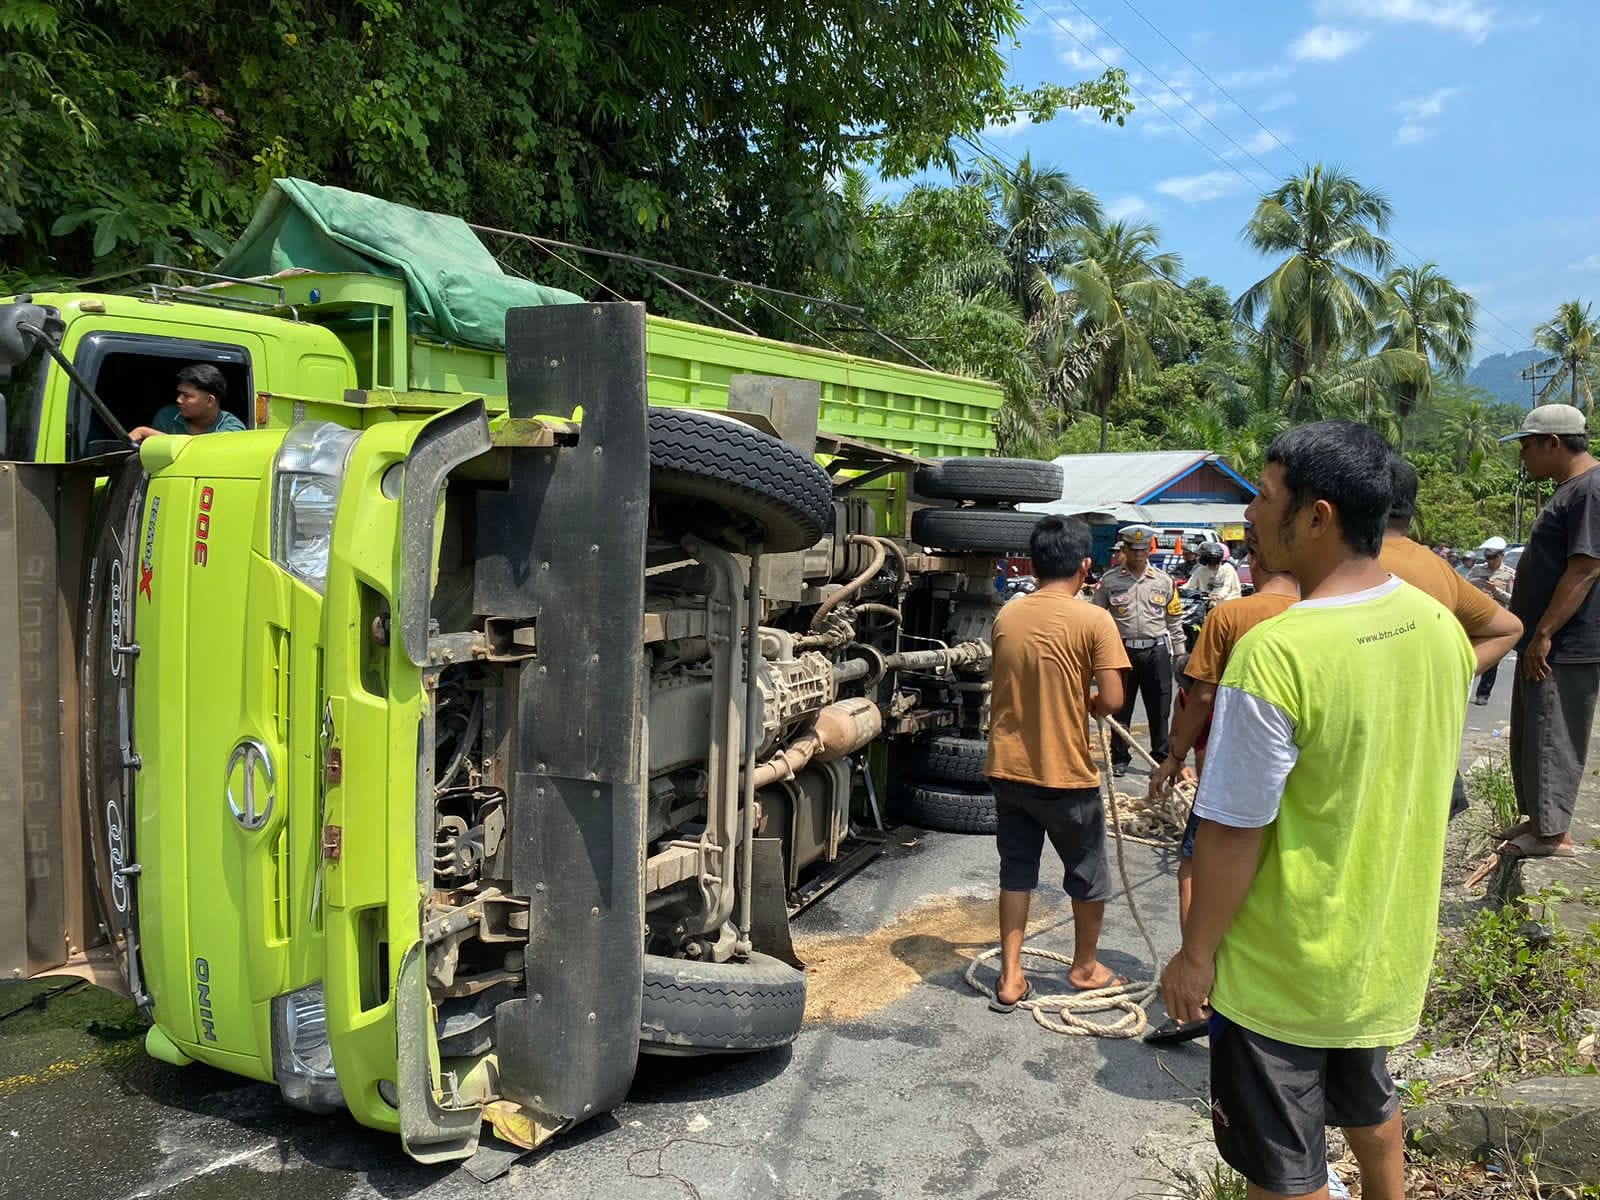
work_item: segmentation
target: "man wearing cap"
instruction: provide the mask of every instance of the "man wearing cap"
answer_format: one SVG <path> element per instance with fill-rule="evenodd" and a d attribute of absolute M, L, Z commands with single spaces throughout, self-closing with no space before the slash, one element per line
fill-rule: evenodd
<path fill-rule="evenodd" d="M 1494 536 L 1487 539 L 1479 548 L 1478 561 L 1470 570 L 1467 576 L 1468 583 L 1482 591 L 1503 608 L 1509 607 L 1515 573 L 1505 562 L 1507 543 L 1504 538 Z M 1499 663 L 1495 663 L 1481 674 L 1474 699 L 1476 705 L 1483 706 L 1488 704 L 1497 676 Z"/>
<path fill-rule="evenodd" d="M 1125 728 L 1130 723 L 1136 693 L 1142 697 L 1150 733 L 1152 755 L 1159 763 L 1168 754 L 1168 724 L 1172 700 L 1172 647 L 1184 645 L 1181 617 L 1182 603 L 1171 577 L 1149 565 L 1150 543 L 1156 531 L 1148 525 L 1128 525 L 1118 533 L 1124 562 L 1106 572 L 1093 599 L 1096 604 L 1110 611 L 1130 660 L 1123 702 L 1115 717 Z M 1119 735 L 1112 738 L 1112 768 L 1114 776 L 1124 776 L 1131 760 L 1131 748 Z"/>
<path fill-rule="evenodd" d="M 1214 604 L 1242 597 L 1242 590 L 1237 571 L 1224 557 L 1224 548 L 1220 542 L 1204 542 L 1198 549 L 1199 566 L 1191 575 L 1186 585 L 1188 589 L 1205 594 Z"/>
<path fill-rule="evenodd" d="M 1502 440 L 1519 440 L 1521 463 L 1534 480 L 1552 480 L 1557 488 L 1536 519 L 1518 565 L 1509 608 L 1524 624 L 1511 703 L 1510 763 L 1519 809 L 1527 818 L 1503 832 L 1498 852 L 1504 857 L 1571 856 L 1573 852 L 1570 827 L 1600 685 L 1600 598 L 1593 587 L 1600 574 L 1600 463 L 1589 453 L 1585 414 L 1571 405 L 1549 404 L 1531 408 L 1519 431 Z"/>

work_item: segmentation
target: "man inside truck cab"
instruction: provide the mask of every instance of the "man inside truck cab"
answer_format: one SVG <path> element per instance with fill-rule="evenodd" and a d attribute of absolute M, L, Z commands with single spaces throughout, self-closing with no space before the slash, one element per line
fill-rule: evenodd
<path fill-rule="evenodd" d="M 154 434 L 182 434 L 195 435 L 245 430 L 243 423 L 222 407 L 227 397 L 227 384 L 221 371 L 213 365 L 201 363 L 184 366 L 176 373 L 177 387 L 175 401 L 158 410 L 153 418 L 151 426 L 137 426 L 128 435 L 135 444 Z"/>

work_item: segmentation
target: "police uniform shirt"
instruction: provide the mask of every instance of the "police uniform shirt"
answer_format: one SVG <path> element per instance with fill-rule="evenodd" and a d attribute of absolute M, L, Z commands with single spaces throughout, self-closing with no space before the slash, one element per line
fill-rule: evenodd
<path fill-rule="evenodd" d="M 1168 637 L 1174 646 L 1183 646 L 1183 633 L 1181 621 L 1182 603 L 1172 579 L 1162 571 L 1149 566 L 1139 578 L 1134 576 L 1124 567 L 1120 566 L 1107 571 L 1094 597 L 1094 603 L 1109 610 L 1124 642 L 1149 642 Z"/>

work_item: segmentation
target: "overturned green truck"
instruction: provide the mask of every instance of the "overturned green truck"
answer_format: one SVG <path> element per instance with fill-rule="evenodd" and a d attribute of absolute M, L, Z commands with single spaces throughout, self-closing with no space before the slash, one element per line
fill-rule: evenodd
<path fill-rule="evenodd" d="M 981 750 L 996 555 L 1024 547 L 1032 519 L 1009 504 L 1061 494 L 1056 467 L 978 458 L 991 450 L 998 391 L 987 384 L 648 317 L 638 304 L 592 304 L 505 276 L 462 223 L 298 181 L 282 181 L 217 276 L 119 291 L 43 292 L 0 303 L 0 389 L 5 395 L 5 487 L 56 517 L 44 536 L 6 504 L 0 545 L 56 545 L 61 596 L 59 762 L 19 762 L 5 781 L 26 845 L 56 847 L 62 903 L 21 898 L 23 937 L 0 949 L 32 974 L 106 941 L 129 993 L 151 1019 L 146 1048 L 175 1065 L 196 1060 L 277 1085 L 289 1102 L 392 1131 L 424 1162 L 472 1156 L 486 1122 L 501 1141 L 528 1148 L 622 1100 L 639 1055 L 756 1051 L 792 1041 L 804 1016 L 805 980 L 788 943 L 788 906 L 849 855 L 856 811 L 871 825 L 891 795 L 925 817 L 984 828 Z M 131 455 L 121 436 L 170 398 L 172 371 L 194 361 L 218 366 L 245 433 L 148 439 Z M 53 719 L 24 692 L 5 730 Z M 89 851 L 82 885 L 72 875 L 78 829 Z"/>

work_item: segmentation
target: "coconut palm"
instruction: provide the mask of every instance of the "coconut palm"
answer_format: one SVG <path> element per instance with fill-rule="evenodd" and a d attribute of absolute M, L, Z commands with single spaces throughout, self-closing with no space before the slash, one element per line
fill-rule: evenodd
<path fill-rule="evenodd" d="M 1594 384 L 1600 373 L 1600 326 L 1591 316 L 1592 304 L 1573 299 L 1563 302 L 1552 319 L 1538 326 L 1533 333 L 1534 346 L 1549 352 L 1549 356 L 1533 364 L 1531 370 L 1536 373 L 1553 372 L 1538 395 L 1541 403 L 1550 402 L 1564 385 L 1570 388 L 1570 403 L 1577 407 L 1581 393 L 1584 410 L 1592 413 Z"/>
<path fill-rule="evenodd" d="M 1105 343 L 1084 386 L 1100 420 L 1100 450 L 1107 449 L 1110 402 L 1120 393 L 1130 392 L 1135 382 L 1153 375 L 1160 366 L 1149 339 L 1156 334 L 1179 343 L 1184 335 L 1172 314 L 1178 292 L 1176 277 L 1181 269 L 1180 256 L 1158 250 L 1159 234 L 1153 225 L 1118 221 L 1086 227 L 1078 236 L 1079 258 L 1063 268 L 1062 276 L 1076 303 L 1078 336 L 1085 341 L 1100 337 Z"/>
<path fill-rule="evenodd" d="M 1242 236 L 1263 255 L 1288 254 L 1275 269 L 1241 295 L 1235 307 L 1242 320 L 1253 323 L 1259 318 L 1286 358 L 1290 381 L 1289 419 L 1298 419 L 1306 379 L 1340 349 L 1369 344 L 1375 329 L 1369 312 L 1380 309 L 1383 287 L 1362 269 L 1385 270 L 1392 252 L 1382 235 L 1392 212 L 1387 198 L 1342 171 L 1319 163 L 1288 179 L 1261 198 Z"/>
<path fill-rule="evenodd" d="M 1008 265 L 1008 291 L 1030 321 L 1052 305 L 1055 294 L 1054 280 L 1063 265 L 1072 257 L 1071 248 L 1080 229 L 1100 218 L 1099 202 L 1093 193 L 1076 185 L 1064 171 L 1048 167 L 1035 168 L 1028 154 L 1013 169 L 992 158 L 981 161 L 976 179 L 991 204 L 994 241 Z"/>
<path fill-rule="evenodd" d="M 1396 383 L 1392 393 L 1395 415 L 1403 432 L 1405 421 L 1431 398 L 1434 372 L 1451 379 L 1461 376 L 1470 362 L 1475 326 L 1475 299 L 1457 288 L 1432 262 L 1395 268 L 1384 282 L 1384 304 L 1376 338 L 1385 349 L 1404 350 L 1427 357 L 1433 369 Z"/>

